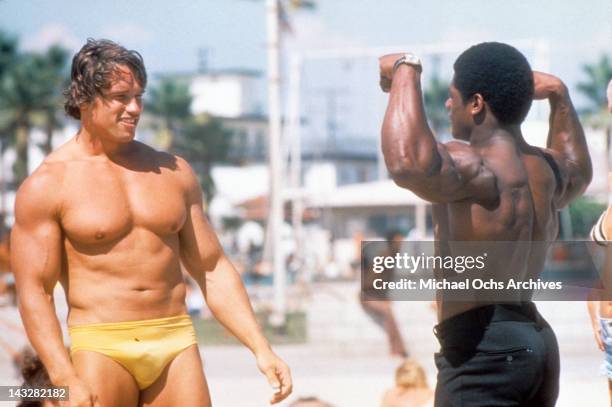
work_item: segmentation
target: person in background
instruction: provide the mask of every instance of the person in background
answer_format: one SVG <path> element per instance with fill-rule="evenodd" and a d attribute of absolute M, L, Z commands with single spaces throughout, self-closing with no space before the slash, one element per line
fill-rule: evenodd
<path fill-rule="evenodd" d="M 406 360 L 397 368 L 395 376 L 395 386 L 385 392 L 381 407 L 424 407 L 433 405 L 433 400 L 434 392 L 428 384 L 424 369 L 416 360 L 411 358 Z"/>
<path fill-rule="evenodd" d="M 367 300 L 360 296 L 360 302 L 364 310 L 372 320 L 384 330 L 389 342 L 390 352 L 392 356 L 397 356 L 403 358 L 408 357 L 408 352 L 405 346 L 397 323 L 393 311 L 391 300 Z M 400 250 L 403 239 L 403 235 L 397 230 L 391 230 L 386 237 L 387 246 L 381 256 L 395 256 Z M 364 276 L 373 276 L 373 273 L 365 273 Z"/>

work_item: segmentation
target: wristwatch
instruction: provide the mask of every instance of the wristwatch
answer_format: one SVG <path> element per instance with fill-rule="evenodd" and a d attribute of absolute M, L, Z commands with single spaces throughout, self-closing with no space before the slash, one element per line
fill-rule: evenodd
<path fill-rule="evenodd" d="M 422 72 L 422 64 L 420 58 L 415 55 L 410 53 L 406 53 L 399 58 L 394 64 L 392 72 L 394 74 L 401 64 L 404 64 L 414 66 L 418 72 Z"/>

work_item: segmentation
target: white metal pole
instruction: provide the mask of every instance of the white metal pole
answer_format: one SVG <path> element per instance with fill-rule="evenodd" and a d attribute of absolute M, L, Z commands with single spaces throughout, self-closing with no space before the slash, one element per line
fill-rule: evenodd
<path fill-rule="evenodd" d="M 269 237 L 268 241 L 272 247 L 271 251 L 274 282 L 274 312 L 270 320 L 271 324 L 278 326 L 284 325 L 285 321 L 286 302 L 285 293 L 286 278 L 281 245 L 281 230 L 283 219 L 283 211 L 281 193 L 280 153 L 281 120 L 280 65 L 280 42 L 279 19 L 279 7 L 278 0 L 266 0 L 267 22 L 268 101 L 269 117 L 269 160 L 270 182 L 268 230 Z"/>
<path fill-rule="evenodd" d="M 301 184 L 301 157 L 302 153 L 301 146 L 301 115 L 300 102 L 301 96 L 300 92 L 301 74 L 301 56 L 293 54 L 290 61 L 289 80 L 289 133 L 291 149 L 291 186 L 293 190 L 292 205 L 292 222 L 295 238 L 295 249 L 294 257 L 297 264 L 302 265 L 302 260 L 301 252 L 303 237 L 303 200 Z"/>

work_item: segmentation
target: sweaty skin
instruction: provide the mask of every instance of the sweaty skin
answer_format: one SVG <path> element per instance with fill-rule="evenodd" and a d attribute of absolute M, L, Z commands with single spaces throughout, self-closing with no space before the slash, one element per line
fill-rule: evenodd
<path fill-rule="evenodd" d="M 78 351 L 71 361 L 64 347 L 59 324 L 53 308 L 53 288 L 58 280 L 65 289 L 69 309 L 68 326 L 163 318 L 187 313 L 181 263 L 200 286 L 215 317 L 255 354 L 258 365 L 272 386 L 280 388 L 273 396 L 272 402 L 282 401 L 291 391 L 291 379 L 287 365 L 273 353 L 256 322 L 245 290 L 238 275 L 224 253 L 202 210 L 202 193 L 196 177 L 187 162 L 173 155 L 157 151 L 133 139 L 142 108 L 142 89 L 128 68 L 119 64 L 119 70 L 106 92 L 81 108 L 81 129 L 77 135 L 47 157 L 43 163 L 19 188 L 16 204 L 16 221 L 12 236 L 12 259 L 16 274 L 22 316 L 29 337 L 44 363 L 54 384 L 70 386 L 70 405 L 135 406 L 139 404 L 150 406 L 177 405 L 211 405 L 197 346 L 190 346 L 172 361 L 157 382 L 139 394 L 133 378 L 113 360 L 94 352 Z"/>
<path fill-rule="evenodd" d="M 393 75 L 393 64 L 404 54 L 393 54 L 380 58 L 381 88 L 390 94 L 382 129 L 382 148 L 388 170 L 396 184 L 433 203 L 433 218 L 437 255 L 449 254 L 445 241 L 477 241 L 483 243 L 479 251 L 488 253 L 486 278 L 503 280 L 509 277 L 522 280 L 536 277 L 542 270 L 546 255 L 545 244 L 533 245 L 534 241 L 544 242 L 556 239 L 558 231 L 557 211 L 583 192 L 591 179 L 592 171 L 584 134 L 564 84 L 555 76 L 534 72 L 535 99 L 549 99 L 551 109 L 547 148 L 538 148 L 525 143 L 519 125 L 501 125 L 479 93 L 463 102 L 458 90 L 451 84 L 446 105 L 451 120 L 453 137 L 467 142 L 438 143 L 428 125 L 422 100 L 420 69 L 402 63 Z M 484 305 L 483 301 L 451 301 L 438 295 L 438 317 L 440 321 L 473 308 Z M 496 252 L 494 241 L 522 241 L 511 251 Z M 530 300 L 528 293 L 512 301 Z M 558 169 L 556 176 L 552 166 Z"/>

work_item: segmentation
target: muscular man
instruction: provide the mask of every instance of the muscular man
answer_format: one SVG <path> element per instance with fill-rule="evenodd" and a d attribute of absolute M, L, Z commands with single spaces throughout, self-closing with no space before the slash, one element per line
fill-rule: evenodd
<path fill-rule="evenodd" d="M 417 57 L 410 54 L 387 55 L 380 59 L 381 87 L 390 97 L 382 129 L 382 147 L 387 167 L 394 181 L 434 204 L 434 229 L 437 255 L 453 254 L 448 250 L 450 241 L 473 241 L 490 251 L 487 266 L 488 277 L 498 280 L 536 278 L 542 270 L 546 253 L 546 241 L 555 240 L 559 231 L 557 211 L 583 192 L 592 178 L 592 169 L 583 131 L 571 102 L 566 86 L 555 76 L 532 71 L 525 57 L 513 47 L 499 43 L 483 43 L 471 47 L 460 55 L 454 64 L 454 74 L 446 104 L 450 116 L 452 136 L 459 141 L 437 143 L 428 125 L 423 106 L 420 79 L 422 67 Z M 538 313 L 530 299 L 530 293 L 518 292 L 516 296 L 506 293 L 505 304 L 496 299 L 457 301 L 438 294 L 438 324 L 435 329 L 442 349 L 435 359 L 439 371 L 436 392 L 436 406 L 489 406 L 494 405 L 553 406 L 557 397 L 559 370 L 558 347 L 553 331 Z M 546 148 L 537 148 L 526 143 L 521 132 L 521 125 L 529 110 L 533 99 L 548 99 L 550 103 L 550 129 Z M 496 241 L 519 242 L 506 245 L 503 252 L 496 251 Z"/>
<path fill-rule="evenodd" d="M 142 98 L 147 79 L 141 55 L 107 40 L 89 40 L 73 59 L 70 86 L 66 93 L 66 113 L 80 121 L 80 129 L 73 138 L 49 155 L 42 164 L 20 187 L 16 200 L 16 220 L 12 236 L 12 259 L 16 274 L 21 314 L 30 340 L 44 363 L 54 386 L 69 386 L 71 406 L 210 406 L 211 402 L 192 325 L 185 304 L 185 285 L 181 271 L 181 263 L 198 283 L 214 316 L 254 353 L 259 368 L 277 390 L 270 402 L 279 402 L 291 392 L 291 378 L 287 365 L 274 354 L 258 326 L 241 280 L 224 253 L 203 213 L 202 194 L 194 172 L 182 158 L 155 150 L 133 139 L 142 110 Z M 70 356 L 64 347 L 59 323 L 54 311 L 53 290 L 58 279 L 64 287 L 69 307 L 68 324 L 71 341 Z"/>

